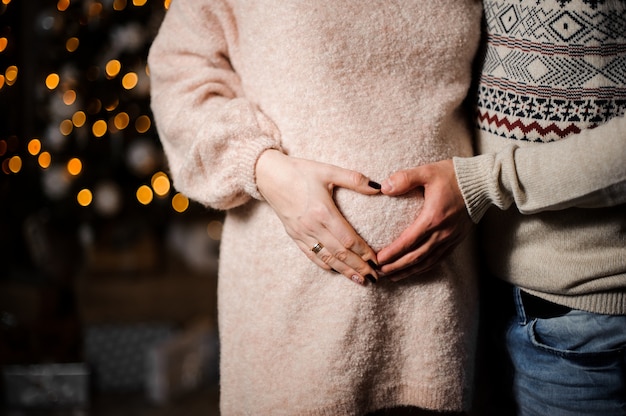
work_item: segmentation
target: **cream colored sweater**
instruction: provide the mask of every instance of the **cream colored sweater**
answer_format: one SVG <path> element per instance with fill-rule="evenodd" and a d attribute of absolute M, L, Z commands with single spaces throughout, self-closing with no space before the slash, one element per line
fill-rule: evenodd
<path fill-rule="evenodd" d="M 472 218 L 482 226 L 485 260 L 493 274 L 539 297 L 574 308 L 605 314 L 626 314 L 626 115 L 626 1 L 592 2 L 582 0 L 556 1 L 484 0 L 487 29 L 487 54 L 480 79 L 477 121 L 479 157 L 455 159 L 458 179 Z"/>
<path fill-rule="evenodd" d="M 368 1 L 318 0 L 312 1 L 174 0 L 149 55 L 154 113 L 176 188 L 199 202 L 227 212 L 221 248 L 218 295 L 221 354 L 221 408 L 224 415 L 358 415 L 388 406 L 411 405 L 440 410 L 467 409 L 471 393 L 477 298 L 472 250 L 469 239 L 431 273 L 395 284 L 389 281 L 362 287 L 317 267 L 297 248 L 270 207 L 262 199 L 255 186 L 254 167 L 259 154 L 272 147 L 293 156 L 320 161 L 359 171 L 380 181 L 396 170 L 455 156 L 469 156 L 472 152 L 470 133 L 460 108 L 469 87 L 472 60 L 479 40 L 481 3 L 473 0 Z M 407 197 L 365 196 L 339 188 L 334 197 L 345 217 L 376 251 L 393 240 L 415 219 L 422 202 L 419 193 Z"/>

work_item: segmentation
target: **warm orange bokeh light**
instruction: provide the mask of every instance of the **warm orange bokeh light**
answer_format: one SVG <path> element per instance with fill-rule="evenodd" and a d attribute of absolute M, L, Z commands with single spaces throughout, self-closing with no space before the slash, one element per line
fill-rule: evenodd
<path fill-rule="evenodd" d="M 77 97 L 76 92 L 73 90 L 68 90 L 63 94 L 63 98 L 64 104 L 69 105 L 67 106 L 74 104 L 75 101 Z"/>
<path fill-rule="evenodd" d="M 75 127 L 81 127 L 85 124 L 86 120 L 86 114 L 82 111 L 77 111 L 72 117 L 72 121 Z"/>
<path fill-rule="evenodd" d="M 120 61 L 116 60 L 111 60 L 106 64 L 105 69 L 105 70 L 107 77 L 112 78 L 116 77 L 119 73 L 121 69 L 121 65 Z"/>
<path fill-rule="evenodd" d="M 60 132 L 65 136 L 66 136 L 70 135 L 73 130 L 74 125 L 73 124 L 71 120 L 66 119 L 61 122 L 59 128 Z"/>
<path fill-rule="evenodd" d="M 122 80 L 122 85 L 125 89 L 129 90 L 133 88 L 137 85 L 138 81 L 138 77 L 136 73 L 132 72 L 125 74 Z"/>
<path fill-rule="evenodd" d="M 136 197 L 139 202 L 144 205 L 147 205 L 152 202 L 153 198 L 153 193 L 150 187 L 146 185 L 143 185 L 138 188 L 136 193 Z"/>
<path fill-rule="evenodd" d="M 138 117 L 136 121 L 135 122 L 135 127 L 138 133 L 144 133 L 146 132 L 150 129 L 151 125 L 151 121 L 149 117 L 144 115 L 139 117 Z"/>
<path fill-rule="evenodd" d="M 117 114 L 114 119 L 114 123 L 115 127 L 119 130 L 122 130 L 128 127 L 130 119 L 128 114 L 126 112 L 122 112 L 118 114 Z"/>
<path fill-rule="evenodd" d="M 82 163 L 80 159 L 76 158 L 72 158 L 67 164 L 67 169 L 70 174 L 74 176 L 79 175 L 82 170 Z"/>
<path fill-rule="evenodd" d="M 47 88 L 51 90 L 54 90 L 59 85 L 60 79 L 59 75 L 55 73 L 54 73 L 47 75 L 45 82 Z"/>
<path fill-rule="evenodd" d="M 153 175 L 151 182 L 152 187 L 155 193 L 159 196 L 164 196 L 168 194 L 170 190 L 171 185 L 170 184 L 170 180 L 164 172 L 158 172 Z"/>
<path fill-rule="evenodd" d="M 93 199 L 93 195 L 91 191 L 88 189 L 82 189 L 77 195 L 77 200 L 79 204 L 79 205 L 84 206 L 84 207 L 90 205 Z"/>
<path fill-rule="evenodd" d="M 172 199 L 172 206 L 175 211 L 181 213 L 187 210 L 189 206 L 189 199 L 181 193 L 177 193 Z"/>
<path fill-rule="evenodd" d="M 34 156 L 38 154 L 41 150 L 41 142 L 40 140 L 35 138 L 28 142 L 28 150 L 30 154 Z"/>
<path fill-rule="evenodd" d="M 107 131 L 107 125 L 106 121 L 102 120 L 98 120 L 93 124 L 92 128 L 92 132 L 94 136 L 99 138 L 105 135 Z"/>
<path fill-rule="evenodd" d="M 21 170 L 22 166 L 22 161 L 20 157 L 16 155 L 10 158 L 9 161 L 8 165 L 9 169 L 12 173 L 17 173 Z"/>
<path fill-rule="evenodd" d="M 51 156 L 49 152 L 44 151 L 40 154 L 38 158 L 38 162 L 41 168 L 46 169 L 50 166 L 51 162 Z"/>
<path fill-rule="evenodd" d="M 69 52 L 74 52 L 78 49 L 80 42 L 78 38 L 76 37 L 70 37 L 66 42 L 66 50 Z"/>

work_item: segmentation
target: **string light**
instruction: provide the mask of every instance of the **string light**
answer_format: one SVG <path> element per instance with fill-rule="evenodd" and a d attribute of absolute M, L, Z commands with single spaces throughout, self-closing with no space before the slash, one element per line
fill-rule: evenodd
<path fill-rule="evenodd" d="M 119 73 L 121 69 L 121 64 L 119 60 L 110 60 L 105 66 L 105 72 L 108 78 L 112 78 L 116 77 Z"/>
<path fill-rule="evenodd" d="M 63 136 L 68 136 L 72 133 L 73 129 L 74 126 L 72 121 L 68 119 L 66 119 L 61 122 L 59 126 L 59 130 Z"/>
<path fill-rule="evenodd" d="M 9 159 L 8 166 L 10 172 L 14 173 L 18 173 L 22 168 L 22 159 L 17 154 Z"/>
<path fill-rule="evenodd" d="M 147 205 L 151 203 L 153 199 L 153 192 L 151 188 L 146 185 L 142 185 L 137 189 L 136 193 L 136 197 L 139 202 L 144 205 Z"/>
<path fill-rule="evenodd" d="M 76 37 L 70 37 L 66 42 L 66 50 L 69 52 L 74 52 L 78 49 L 80 42 L 78 38 Z"/>
<path fill-rule="evenodd" d="M 52 90 L 56 89 L 59 84 L 60 80 L 60 79 L 59 75 L 55 73 L 50 73 L 46 78 L 45 83 L 47 88 L 51 90 Z"/>
<path fill-rule="evenodd" d="M 72 118 L 72 122 L 75 127 L 81 127 L 85 124 L 86 120 L 86 114 L 82 111 L 78 111 L 73 114 Z"/>
<path fill-rule="evenodd" d="M 151 184 L 155 194 L 162 197 L 168 194 L 170 190 L 170 182 L 168 176 L 163 172 L 156 172 L 152 177 Z"/>
<path fill-rule="evenodd" d="M 114 0 L 113 5 L 113 9 L 117 11 L 120 11 L 125 9 L 127 5 L 127 1 L 125 0 Z"/>
<path fill-rule="evenodd" d="M 30 140 L 28 144 L 28 151 L 32 156 L 38 155 L 41 150 L 41 142 L 40 140 L 35 138 L 35 139 Z"/>
<path fill-rule="evenodd" d="M 142 29 L 138 31 L 128 30 L 120 24 L 121 33 L 139 34 L 139 37 L 129 36 L 116 38 L 106 61 L 84 65 L 83 75 L 77 73 L 79 66 L 73 66 L 73 58 L 64 60 L 62 67 L 54 69 L 45 74 L 44 91 L 49 92 L 48 108 L 51 116 L 42 139 L 35 137 L 27 141 L 24 149 L 18 138 L 0 140 L 0 152 L 2 171 L 6 174 L 16 174 L 26 170 L 30 165 L 24 165 L 23 155 L 29 155 L 36 159 L 38 167 L 47 171 L 41 173 L 44 182 L 56 183 L 62 176 L 66 184 L 52 192 L 44 191 L 48 196 L 76 198 L 74 202 L 83 207 L 91 206 L 97 213 L 98 187 L 102 182 L 93 183 L 75 193 L 69 186 L 75 182 L 75 177 L 84 173 L 90 158 L 73 157 L 67 161 L 66 165 L 52 164 L 52 160 L 65 159 L 64 153 L 71 149 L 83 149 L 88 145 L 87 137 L 104 138 L 108 132 L 114 151 L 130 152 L 130 148 L 117 139 L 134 133 L 147 134 L 152 127 L 151 115 L 141 113 L 138 104 L 130 104 L 124 91 L 132 91 L 133 99 L 147 95 L 150 72 L 147 64 L 129 63 L 136 69 L 132 71 L 125 70 L 126 62 L 112 57 L 127 57 L 140 43 L 146 31 Z M 51 9 L 43 16 L 38 28 L 43 34 L 59 37 L 57 48 L 82 60 L 85 55 L 84 45 L 90 44 L 82 33 L 83 28 L 93 23 L 100 25 L 109 21 L 103 19 L 110 11 L 123 12 L 131 4 L 135 7 L 143 7 L 151 3 L 146 0 L 124 0 L 90 1 L 83 7 L 74 7 L 72 0 L 56 0 L 56 10 Z M 153 146 L 155 151 L 146 153 L 142 169 L 136 169 L 133 173 L 139 176 L 150 178 L 150 185 L 140 185 L 136 190 L 136 200 L 143 205 L 150 205 L 156 196 L 162 198 L 171 194 L 172 185 L 167 173 L 157 170 L 161 160 L 158 154 L 158 146 L 152 143 L 153 137 L 147 135 L 142 138 L 144 147 Z M 91 83 L 101 83 L 106 79 L 111 80 L 120 77 L 118 90 L 95 89 L 102 95 L 88 95 L 79 83 L 84 79 Z M 0 90 L 16 83 L 21 75 L 16 65 L 9 65 L 0 76 Z M 172 210 L 181 213 L 189 209 L 190 199 L 177 192 L 171 199 Z M 0 53 L 12 52 L 12 39 L 4 33 L 0 38 Z M 72 33 L 74 29 L 61 32 L 67 23 L 74 18 L 81 33 Z M 211 235 L 217 235 L 218 224 L 210 224 Z M 165 11 L 170 7 L 171 0 L 163 0 L 162 6 Z M 128 129 L 132 122 L 133 131 L 129 130 L 122 136 L 117 133 Z M 0 0 L 0 4 L 8 5 L 12 0 Z M 86 176 L 81 181 L 92 180 Z M 120 202 L 123 193 L 119 192 Z M 59 17 L 60 12 L 66 16 Z"/>
<path fill-rule="evenodd" d="M 129 90 L 134 88 L 137 85 L 138 81 L 138 77 L 136 73 L 132 72 L 125 74 L 122 80 L 122 85 L 125 89 Z"/>
<path fill-rule="evenodd" d="M 45 151 L 39 155 L 38 159 L 38 163 L 41 168 L 46 169 L 50 166 L 51 162 L 51 156 L 49 152 Z"/>
<path fill-rule="evenodd" d="M 151 121 L 149 117 L 145 115 L 141 115 L 143 116 L 138 117 L 135 123 L 135 127 L 137 132 L 141 133 L 145 133 L 149 130 L 151 125 Z"/>
<path fill-rule="evenodd" d="M 93 197 L 92 192 L 88 189 L 81 189 L 77 195 L 77 201 L 80 205 L 84 207 L 88 206 L 92 203 Z"/>
<path fill-rule="evenodd" d="M 62 12 L 65 11 L 66 11 L 70 4 L 70 0 L 59 0 L 57 4 L 57 9 Z"/>
<path fill-rule="evenodd" d="M 178 193 L 173 196 L 172 201 L 172 207 L 176 212 L 181 213 L 185 212 L 188 209 L 189 205 L 189 199 L 181 193 Z"/>
<path fill-rule="evenodd" d="M 80 159 L 76 158 L 73 158 L 68 161 L 67 166 L 67 170 L 70 175 L 75 176 L 79 175 L 81 173 L 82 169 L 82 163 Z"/>
<path fill-rule="evenodd" d="M 221 238 L 222 231 L 223 227 L 223 223 L 221 221 L 213 220 L 208 223 L 207 228 L 207 233 L 210 238 L 218 242 Z"/>
<path fill-rule="evenodd" d="M 7 68 L 5 72 L 5 81 L 7 85 L 13 85 L 16 81 L 18 74 L 18 67 L 13 65 Z"/>
<path fill-rule="evenodd" d="M 63 95 L 63 101 L 67 106 L 74 104 L 74 103 L 76 100 L 77 96 L 75 91 L 73 90 L 67 90 Z"/>
<path fill-rule="evenodd" d="M 102 137 L 106 134 L 107 130 L 107 125 L 106 121 L 102 120 L 97 120 L 92 126 L 92 132 L 94 136 L 98 138 Z"/>
<path fill-rule="evenodd" d="M 129 115 L 125 112 L 121 112 L 116 115 L 114 119 L 114 123 L 115 127 L 119 130 L 123 130 L 128 127 L 130 120 L 130 119 Z"/>

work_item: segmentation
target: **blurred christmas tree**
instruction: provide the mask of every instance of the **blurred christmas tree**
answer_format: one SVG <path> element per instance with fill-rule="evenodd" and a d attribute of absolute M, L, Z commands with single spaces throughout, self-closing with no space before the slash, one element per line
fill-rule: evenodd
<path fill-rule="evenodd" d="M 37 1 L 2 0 L 0 7 L 0 161 L 1 165 L 0 180 L 0 222 L 2 274 L 10 273 L 26 265 L 38 266 L 50 275 L 65 275 L 80 264 L 80 248 L 97 239 L 107 238 L 121 244 L 146 230 L 158 233 L 166 218 L 189 209 L 189 200 L 172 190 L 150 111 L 147 51 L 170 2 L 162 0 L 80 0 Z"/>
<path fill-rule="evenodd" d="M 71 345 L 77 346 L 74 282 L 77 276 L 98 272 L 109 275 L 162 273 L 163 251 L 178 251 L 196 271 L 213 270 L 221 226 L 219 217 L 206 216 L 207 210 L 173 190 L 150 110 L 148 50 L 169 5 L 169 0 L 0 0 L 0 286 L 0 361 L 30 362 L 43 359 L 61 360 L 76 359 Z"/>

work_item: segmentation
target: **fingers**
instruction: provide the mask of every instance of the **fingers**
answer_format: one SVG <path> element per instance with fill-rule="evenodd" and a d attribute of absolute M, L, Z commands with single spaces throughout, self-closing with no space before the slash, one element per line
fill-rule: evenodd
<path fill-rule="evenodd" d="M 458 242 L 451 240 L 441 240 L 438 236 L 434 236 L 425 243 L 396 261 L 386 265 L 381 268 L 381 272 L 383 277 L 395 282 L 402 280 L 408 277 L 419 275 L 429 271 L 436 267 L 439 263 L 453 251 Z"/>
<path fill-rule="evenodd" d="M 370 259 L 370 263 L 363 260 L 353 252 L 347 249 L 332 239 L 327 246 L 320 242 L 311 243 L 310 247 L 301 243 L 299 246 L 309 259 L 315 263 L 320 267 L 343 275 L 352 281 L 360 285 L 365 285 L 368 283 L 376 284 L 378 277 L 373 267 L 375 264 Z"/>
<path fill-rule="evenodd" d="M 401 195 L 410 191 L 420 186 L 423 186 L 425 182 L 423 176 L 423 171 L 421 167 L 414 167 L 416 168 L 398 171 L 391 175 L 381 183 L 381 192 L 386 195 L 393 196 Z"/>
<path fill-rule="evenodd" d="M 338 167 L 337 166 L 329 165 L 331 167 L 327 172 L 327 182 L 332 186 L 336 186 L 352 190 L 367 195 L 372 195 L 380 193 L 381 185 L 377 182 L 372 180 L 363 174 L 359 172 Z"/>

